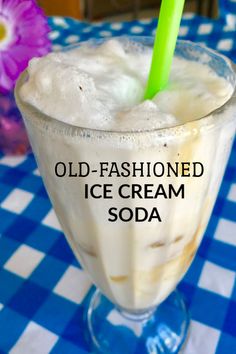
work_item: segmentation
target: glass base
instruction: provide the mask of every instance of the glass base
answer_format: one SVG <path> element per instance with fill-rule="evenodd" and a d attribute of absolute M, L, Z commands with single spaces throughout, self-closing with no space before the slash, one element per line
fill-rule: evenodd
<path fill-rule="evenodd" d="M 173 354 L 178 353 L 187 336 L 189 324 L 189 315 L 182 296 L 178 291 L 174 291 L 167 299 L 156 308 L 147 311 L 141 314 L 132 314 L 116 307 L 98 290 L 96 290 L 91 300 L 87 314 L 87 320 L 93 352 L 107 354 L 119 354 L 123 353 L 128 354 L 143 354 L 147 353 L 154 354 Z"/>

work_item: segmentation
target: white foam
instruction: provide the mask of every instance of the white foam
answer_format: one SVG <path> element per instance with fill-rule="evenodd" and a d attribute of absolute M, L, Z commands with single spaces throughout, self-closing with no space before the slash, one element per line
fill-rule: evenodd
<path fill-rule="evenodd" d="M 126 111 L 119 113 L 114 121 L 114 130 L 127 131 L 131 130 L 136 131 L 142 130 L 145 126 L 145 130 L 149 130 L 156 129 L 164 127 L 169 127 L 175 125 L 177 121 L 174 116 L 167 114 L 163 114 L 158 107 L 155 102 L 148 100 L 137 105 Z"/>
<path fill-rule="evenodd" d="M 111 39 L 96 47 L 89 45 L 84 45 L 66 52 L 58 53 L 52 53 L 43 58 L 31 60 L 28 69 L 29 78 L 20 91 L 23 100 L 31 104 L 46 114 L 59 120 L 81 127 L 124 131 L 163 128 L 175 125 L 183 121 L 189 121 L 206 115 L 227 101 L 232 92 L 232 87 L 226 81 L 210 71 L 208 67 L 198 63 L 175 58 L 173 62 L 169 87 L 154 97 L 153 102 L 142 102 L 151 61 L 152 50 L 136 43 Z"/>

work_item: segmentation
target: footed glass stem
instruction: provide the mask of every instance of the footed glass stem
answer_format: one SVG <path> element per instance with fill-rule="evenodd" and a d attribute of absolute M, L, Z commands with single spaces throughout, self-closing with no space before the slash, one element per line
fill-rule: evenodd
<path fill-rule="evenodd" d="M 159 353 L 170 354 L 178 353 L 186 338 L 189 325 L 189 315 L 182 296 L 178 291 L 175 291 L 162 303 L 158 307 L 139 314 L 133 314 L 122 310 L 115 306 L 97 289 L 92 297 L 87 314 L 88 325 L 93 352 L 107 354 L 138 354 L 142 353 L 159 354 Z"/>

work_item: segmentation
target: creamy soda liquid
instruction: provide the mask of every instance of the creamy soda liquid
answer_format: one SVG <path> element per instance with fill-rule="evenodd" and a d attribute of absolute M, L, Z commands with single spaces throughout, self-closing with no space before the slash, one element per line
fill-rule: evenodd
<path fill-rule="evenodd" d="M 50 198 L 69 243 L 78 259 L 91 276 L 93 281 L 111 301 L 128 310 L 146 309 L 162 302 L 176 286 L 190 265 L 204 232 L 216 198 L 235 133 L 235 115 L 232 96 L 235 86 L 235 75 L 229 62 L 223 63 L 221 57 L 197 45 L 182 41 L 178 44 L 168 87 L 151 101 L 142 101 L 152 54 L 150 39 L 135 40 L 125 38 L 105 41 L 99 44 L 92 42 L 63 53 L 50 54 L 44 58 L 32 60 L 18 84 L 16 95 L 19 107 L 24 116 L 31 143 Z M 91 170 L 86 177 L 86 166 L 81 167 L 81 162 L 86 162 Z M 96 185 L 92 197 L 90 187 Z M 179 188 L 183 183 L 184 191 Z M 108 185 L 106 192 L 103 185 Z"/>

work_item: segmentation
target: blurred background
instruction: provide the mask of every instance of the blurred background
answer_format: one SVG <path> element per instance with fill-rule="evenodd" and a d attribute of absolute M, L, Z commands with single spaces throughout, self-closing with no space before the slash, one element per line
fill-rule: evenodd
<path fill-rule="evenodd" d="M 47 0 L 38 0 L 39 5 L 42 7 L 47 15 L 58 15 L 74 17 L 74 18 L 92 21 L 100 20 L 104 20 L 120 21 L 154 17 L 158 14 L 160 4 L 161 0 L 65 0 L 59 0 L 55 1 Z M 186 0 L 185 7 L 185 12 L 190 12 L 213 18 L 217 17 L 218 11 L 217 0 Z"/>

